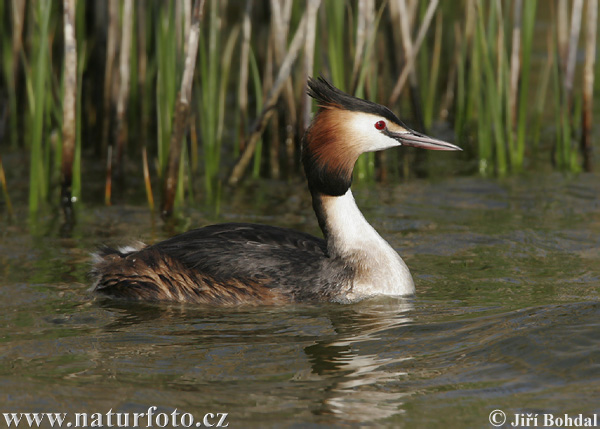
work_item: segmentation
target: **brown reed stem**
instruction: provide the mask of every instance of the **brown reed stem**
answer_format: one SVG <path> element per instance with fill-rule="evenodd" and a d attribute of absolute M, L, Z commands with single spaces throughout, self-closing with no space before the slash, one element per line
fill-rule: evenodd
<path fill-rule="evenodd" d="M 140 139 L 144 148 L 147 143 L 147 131 L 149 119 L 147 114 L 145 89 L 147 74 L 147 61 L 146 38 L 146 2 L 143 0 L 137 0 L 137 31 L 138 75 L 137 79 L 138 83 L 139 111 L 141 120 L 140 123 Z"/>
<path fill-rule="evenodd" d="M 118 15 L 118 4 L 117 0 L 108 0 L 109 14 L 109 20 L 107 40 L 106 59 L 104 77 L 102 133 L 102 150 L 107 147 L 109 139 L 111 112 L 113 97 L 113 78 L 114 64 L 119 30 L 118 25 L 119 20 Z"/>
<path fill-rule="evenodd" d="M 286 23 L 289 23 L 282 9 L 283 6 L 279 0 L 270 0 L 271 14 L 271 22 L 269 39 L 272 55 L 272 69 L 278 69 L 285 54 L 286 43 L 288 36 L 289 29 Z M 276 114 L 273 119 L 272 130 L 268 146 L 270 175 L 273 178 L 279 178 L 280 171 L 279 158 L 279 154 L 280 138 L 279 134 L 280 128 L 279 121 L 280 117 Z M 287 79 L 282 95 L 287 99 Z M 272 85 L 272 73 L 265 79 L 269 81 L 268 85 Z"/>
<path fill-rule="evenodd" d="M 305 131 L 309 126 L 311 118 L 311 100 L 307 92 L 307 86 L 308 78 L 313 75 L 315 42 L 316 34 L 316 25 L 317 13 L 320 6 L 320 0 L 309 0 L 307 6 L 307 27 L 304 48 L 304 67 L 303 80 L 304 84 L 301 99 L 301 111 L 302 131 Z"/>
<path fill-rule="evenodd" d="M 357 23 L 356 34 L 356 42 L 355 53 L 352 71 L 351 84 L 352 91 L 355 91 L 358 83 L 359 73 L 360 67 L 362 62 L 367 61 L 365 57 L 368 36 L 374 26 L 375 16 L 375 4 L 373 0 L 365 0 L 358 3 Z"/>
<path fill-rule="evenodd" d="M 76 132 L 76 111 L 77 89 L 77 46 L 75 30 L 75 0 L 63 0 L 64 16 L 64 41 L 65 45 L 64 56 L 64 86 L 63 109 L 62 138 L 61 192 L 61 204 L 65 218 L 65 225 L 72 225 L 74 222 L 74 215 L 72 205 L 72 182 L 73 166 Z"/>
<path fill-rule="evenodd" d="M 11 4 L 12 14 L 12 56 L 14 60 L 12 73 L 13 75 L 13 82 L 16 82 L 20 62 L 15 59 L 20 57 L 23 42 L 22 39 L 22 35 L 25 13 L 25 6 L 26 2 L 23 0 L 12 0 Z"/>
<path fill-rule="evenodd" d="M 574 0 L 572 9 L 568 48 L 566 68 L 564 79 L 564 85 L 566 96 L 567 105 L 570 109 L 572 105 L 572 99 L 574 76 L 578 41 L 581 27 L 581 23 L 583 8 L 583 0 Z"/>
<path fill-rule="evenodd" d="M 204 6 L 205 0 L 195 0 L 192 15 L 192 20 L 187 43 L 188 48 L 186 54 L 184 70 L 180 90 L 177 97 L 174 114 L 174 121 L 170 141 L 169 153 L 167 163 L 167 173 L 164 180 L 162 201 L 161 208 L 161 217 L 165 220 L 171 217 L 173 211 L 178 180 L 178 174 L 182 149 L 181 145 L 187 125 L 192 94 L 192 85 L 198 48 L 200 32 L 200 21 Z"/>
<path fill-rule="evenodd" d="M 143 170 L 144 180 L 147 198 L 150 210 L 154 211 L 155 206 L 154 201 L 150 176 L 148 163 L 147 150 L 145 144 L 142 148 L 142 156 Z"/>
<path fill-rule="evenodd" d="M 286 42 L 288 38 L 291 15 L 291 1 L 287 0 L 281 2 L 278 0 L 271 0 L 272 15 L 271 38 L 276 66 L 280 67 L 285 55 L 286 46 Z M 292 169 L 294 157 L 294 131 L 296 127 L 297 119 L 296 105 L 291 78 L 292 77 L 288 77 L 284 85 L 283 92 L 283 97 L 286 104 L 285 115 L 285 131 L 286 129 L 285 142 L 286 156 L 288 163 L 288 169 Z M 277 131 L 273 133 L 273 138 L 269 147 L 270 159 L 271 177 L 279 179 L 280 173 L 279 157 L 280 139 Z M 276 127 L 278 122 L 276 118 Z"/>
<path fill-rule="evenodd" d="M 495 7 L 497 12 L 496 16 L 497 22 L 497 29 L 496 46 L 495 50 L 497 67 L 496 68 L 496 82 L 498 83 L 496 86 L 498 99 L 501 99 L 506 92 L 505 84 L 506 84 L 504 73 L 505 69 L 504 62 L 506 57 L 504 44 L 505 40 L 504 27 L 503 23 L 504 21 L 501 0 L 495 0 L 496 5 Z"/>
<path fill-rule="evenodd" d="M 3 166 L 1 154 L 0 157 L 0 184 L 1 184 L 5 200 L 7 211 L 11 219 L 14 215 L 14 213 L 8 190 L 5 174 Z"/>
<path fill-rule="evenodd" d="M 521 34 L 521 25 L 522 0 L 515 0 L 514 7 L 512 41 L 512 47 L 510 69 L 510 78 L 509 99 L 513 130 L 510 130 L 511 132 L 517 128 L 517 108 L 518 86 L 520 71 L 520 56 Z"/>
<path fill-rule="evenodd" d="M 568 0 L 558 0 L 557 25 L 557 38 L 560 68 L 563 75 L 566 73 L 566 67 L 568 51 L 569 32 L 568 21 L 569 14 L 568 11 Z"/>
<path fill-rule="evenodd" d="M 451 106 L 455 98 L 455 93 L 456 77 L 458 65 L 461 58 L 461 54 L 462 34 L 458 22 L 455 22 L 453 27 L 455 43 L 454 44 L 454 52 L 447 77 L 447 82 L 440 108 L 440 118 L 443 120 L 447 120 L 449 116 Z"/>
<path fill-rule="evenodd" d="M 297 56 L 302 44 L 306 31 L 306 25 L 307 17 L 305 11 L 302 17 L 295 35 L 294 36 L 279 70 L 277 78 L 266 99 L 262 111 L 256 120 L 252 128 L 253 130 L 248 138 L 244 150 L 235 165 L 228 181 L 229 185 L 235 185 L 240 181 L 254 153 L 259 138 L 274 111 L 275 104 L 284 85 L 291 72 L 291 67 Z"/>
<path fill-rule="evenodd" d="M 248 91 L 249 69 L 249 58 L 251 34 L 252 27 L 251 16 L 253 0 L 246 0 L 246 4 L 244 14 L 242 28 L 242 41 L 240 51 L 240 80 L 238 96 L 240 119 L 239 137 L 241 142 L 246 133 L 246 127 L 248 115 Z M 240 150 L 244 150 L 241 146 Z"/>
<path fill-rule="evenodd" d="M 109 145 L 107 149 L 107 164 L 105 182 L 105 190 L 104 194 L 105 200 L 105 204 L 110 207 L 112 199 L 112 158 L 113 146 Z"/>
<path fill-rule="evenodd" d="M 438 4 L 438 0 L 431 0 L 427 9 L 426 14 L 420 28 L 415 42 L 412 46 L 410 54 L 406 51 L 406 62 L 402 71 L 396 82 L 388 103 L 390 105 L 395 105 L 405 84 L 410 72 L 414 69 L 414 65 L 417 55 L 431 22 Z M 400 13 L 400 19 L 404 19 L 402 17 L 403 13 Z"/>
<path fill-rule="evenodd" d="M 126 120 L 127 102 L 129 94 L 130 70 L 130 57 L 132 36 L 133 16 L 133 0 L 124 0 L 122 24 L 122 33 L 119 62 L 119 90 L 117 104 L 117 138 L 116 169 L 117 174 L 122 178 L 124 152 L 127 141 L 127 124 Z"/>

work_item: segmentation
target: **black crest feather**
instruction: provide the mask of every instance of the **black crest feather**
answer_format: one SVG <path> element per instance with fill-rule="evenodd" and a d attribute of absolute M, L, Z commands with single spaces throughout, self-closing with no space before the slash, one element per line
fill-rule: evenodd
<path fill-rule="evenodd" d="M 369 113 L 381 116 L 395 123 L 402 125 L 402 123 L 397 116 L 386 107 L 376 103 L 358 98 L 345 93 L 334 86 L 320 75 L 317 79 L 311 78 L 308 79 L 308 95 L 317 101 L 321 107 L 336 106 L 345 110 Z"/>

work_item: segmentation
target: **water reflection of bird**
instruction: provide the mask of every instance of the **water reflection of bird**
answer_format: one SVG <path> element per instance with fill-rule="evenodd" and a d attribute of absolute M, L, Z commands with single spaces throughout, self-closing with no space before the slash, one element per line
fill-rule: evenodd
<path fill-rule="evenodd" d="M 413 306 L 410 300 L 388 300 L 372 300 L 364 304 L 357 304 L 349 309 L 344 308 L 343 312 L 332 310 L 327 315 L 335 332 L 329 335 L 324 334 L 313 344 L 303 349 L 311 362 L 311 369 L 298 372 L 294 377 L 295 381 L 302 382 L 310 381 L 320 388 L 315 390 L 314 399 L 320 401 L 320 406 L 312 412 L 324 416 L 333 416 L 329 423 L 336 424 L 338 418 L 359 423 L 371 423 L 403 412 L 402 407 L 404 398 L 413 392 L 389 387 L 395 386 L 408 376 L 407 369 L 407 362 L 413 359 L 409 351 L 394 350 L 394 338 L 399 338 L 398 333 L 403 333 L 412 320 L 410 316 Z M 387 350 L 381 348 L 384 344 L 391 347 Z"/>
<path fill-rule="evenodd" d="M 95 278 L 94 290 L 103 295 L 140 300 L 163 300 L 230 305 L 249 303 L 271 304 L 304 301 L 352 302 L 373 295 L 409 295 L 414 293 L 414 284 L 408 268 L 400 257 L 366 220 L 356 205 L 350 188 L 354 165 L 360 154 L 400 146 L 411 146 L 435 150 L 460 150 L 458 146 L 425 136 L 409 129 L 386 107 L 345 94 L 321 78 L 308 81 L 309 95 L 318 101 L 319 109 L 303 139 L 302 159 L 314 208 L 324 239 L 289 229 L 256 224 L 234 223 L 214 225 L 189 231 L 151 246 L 119 249 L 103 248 L 96 254 L 92 273 Z"/>

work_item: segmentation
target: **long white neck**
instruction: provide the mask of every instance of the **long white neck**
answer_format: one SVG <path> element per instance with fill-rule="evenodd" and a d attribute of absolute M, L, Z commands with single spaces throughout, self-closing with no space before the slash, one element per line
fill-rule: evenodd
<path fill-rule="evenodd" d="M 339 257 L 350 264 L 355 271 L 355 276 L 353 281 L 352 296 L 348 299 L 359 299 L 366 296 L 375 295 L 414 295 L 415 289 L 411 275 L 406 265 L 397 253 L 376 231 L 367 221 L 362 214 L 356 204 L 350 189 L 343 196 L 318 195 L 313 198 L 319 198 L 321 213 L 317 213 L 326 237 L 330 257 Z"/>

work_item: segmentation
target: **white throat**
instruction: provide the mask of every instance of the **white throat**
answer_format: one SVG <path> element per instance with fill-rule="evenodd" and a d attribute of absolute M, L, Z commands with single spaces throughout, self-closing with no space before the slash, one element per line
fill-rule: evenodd
<path fill-rule="evenodd" d="M 355 268 L 355 276 L 351 295 L 348 300 L 353 300 L 373 295 L 392 295 L 397 296 L 414 294 L 415 290 L 412 278 L 407 266 L 397 253 L 377 232 L 367 221 L 362 214 L 356 204 L 350 189 L 343 195 L 338 197 L 321 195 L 328 235 L 328 250 L 331 256 L 337 256 L 345 260 Z"/>

